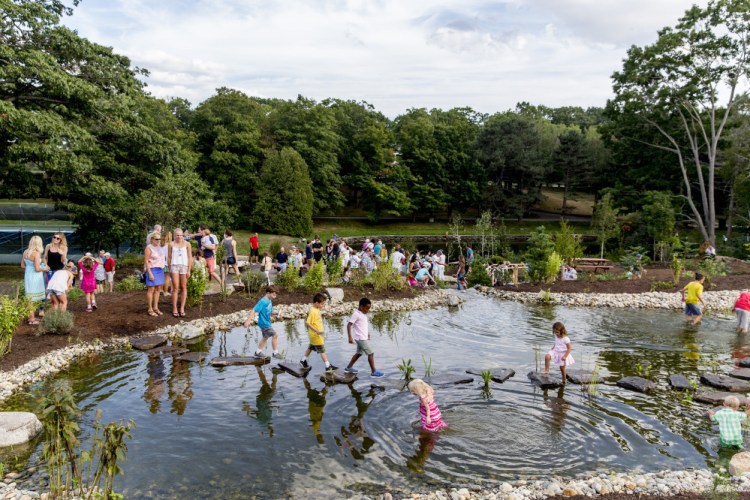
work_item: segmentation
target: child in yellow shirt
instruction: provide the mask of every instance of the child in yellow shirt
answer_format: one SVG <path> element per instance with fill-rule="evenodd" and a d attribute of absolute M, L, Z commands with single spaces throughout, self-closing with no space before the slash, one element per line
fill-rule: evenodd
<path fill-rule="evenodd" d="M 306 322 L 310 342 L 308 347 L 300 361 L 300 365 L 304 368 L 309 368 L 308 358 L 313 351 L 320 353 L 321 357 L 325 364 L 326 370 L 337 370 L 338 368 L 330 364 L 326 354 L 323 335 L 323 323 L 321 314 L 321 310 L 324 306 L 327 299 L 326 295 L 318 292 L 313 298 L 313 305 L 310 309 Z"/>

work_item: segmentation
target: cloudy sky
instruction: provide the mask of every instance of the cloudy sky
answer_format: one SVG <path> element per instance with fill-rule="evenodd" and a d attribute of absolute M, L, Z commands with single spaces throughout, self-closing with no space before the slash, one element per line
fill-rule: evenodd
<path fill-rule="evenodd" d="M 673 24 L 693 2 L 705 6 L 705 0 L 230 0 L 84 0 L 64 22 L 92 41 L 112 47 L 152 73 L 146 80 L 150 92 L 159 97 L 184 96 L 195 105 L 213 94 L 217 87 L 228 86 L 256 96 L 294 99 L 299 94 L 318 100 L 329 97 L 367 101 L 392 118 L 412 107 L 443 108 L 470 106 L 479 111 L 491 113 L 512 108 L 520 101 L 557 106 L 569 105 L 602 106 L 611 94 L 610 74 L 619 68 L 629 46 L 654 42 L 657 29 Z"/>

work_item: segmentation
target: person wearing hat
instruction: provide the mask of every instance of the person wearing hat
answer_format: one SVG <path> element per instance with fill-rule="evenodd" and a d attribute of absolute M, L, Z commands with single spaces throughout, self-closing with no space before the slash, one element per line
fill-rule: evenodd
<path fill-rule="evenodd" d="M 113 292 L 114 280 L 115 271 L 116 267 L 116 261 L 112 258 L 110 253 L 106 252 L 104 255 L 105 260 L 104 263 L 104 268 L 106 276 L 106 279 L 110 293 Z"/>

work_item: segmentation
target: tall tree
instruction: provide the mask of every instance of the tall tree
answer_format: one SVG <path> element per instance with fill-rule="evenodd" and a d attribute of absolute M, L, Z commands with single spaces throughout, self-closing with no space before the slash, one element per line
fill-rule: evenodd
<path fill-rule="evenodd" d="M 582 187 L 587 183 L 591 176 L 592 169 L 586 149 L 586 142 L 581 133 L 575 128 L 569 128 L 559 136 L 559 144 L 552 157 L 552 172 L 555 178 L 563 184 L 562 213 L 566 213 L 567 207 L 568 195 L 571 190 Z"/>

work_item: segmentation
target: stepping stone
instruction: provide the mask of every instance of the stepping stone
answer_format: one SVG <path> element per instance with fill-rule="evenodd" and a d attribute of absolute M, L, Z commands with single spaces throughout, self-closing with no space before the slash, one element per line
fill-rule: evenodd
<path fill-rule="evenodd" d="M 209 354 L 208 352 L 189 352 L 184 354 L 180 355 L 175 358 L 176 361 L 195 362 L 200 362 L 207 359 Z"/>
<path fill-rule="evenodd" d="M 750 357 L 746 357 L 738 360 L 737 364 L 741 367 L 750 368 Z"/>
<path fill-rule="evenodd" d="M 644 378 L 635 376 L 631 376 L 629 377 L 625 377 L 617 381 L 616 385 L 620 387 L 638 392 L 645 393 L 650 392 L 656 389 L 656 384 L 653 382 Z"/>
<path fill-rule="evenodd" d="M 745 380 L 750 380 L 750 368 L 735 368 L 733 371 L 728 374 L 731 378 L 732 377 Z"/>
<path fill-rule="evenodd" d="M 370 386 L 375 389 L 383 390 L 392 389 L 399 391 L 401 391 L 405 389 L 407 385 L 406 381 L 401 379 L 397 380 L 391 379 L 385 379 L 381 378 L 379 379 L 374 379 Z"/>
<path fill-rule="evenodd" d="M 244 365 L 252 365 L 261 366 L 270 363 L 270 357 L 259 357 L 251 356 L 247 357 L 243 356 L 239 356 L 235 357 L 218 357 L 211 359 L 210 364 L 217 367 Z"/>
<path fill-rule="evenodd" d="M 745 393 L 750 392 L 750 382 L 739 380 L 735 378 L 721 375 L 709 374 L 703 374 L 700 378 L 701 383 L 730 392 L 740 392 Z"/>
<path fill-rule="evenodd" d="M 490 369 L 491 375 L 492 373 L 491 380 L 498 383 L 502 383 L 506 381 L 515 375 L 515 371 L 513 369 L 505 368 L 495 368 Z M 466 373 L 482 377 L 482 370 L 476 369 L 468 369 Z"/>
<path fill-rule="evenodd" d="M 333 384 L 348 384 L 352 383 L 357 379 L 357 375 L 352 373 L 344 372 L 339 373 L 338 371 L 327 371 L 320 376 L 320 380 L 323 382 Z"/>
<path fill-rule="evenodd" d="M 183 340 L 190 340 L 202 337 L 205 333 L 205 328 L 188 324 L 177 327 L 176 336 Z"/>
<path fill-rule="evenodd" d="M 668 382 L 670 386 L 673 390 L 678 390 L 682 391 L 686 390 L 691 391 L 696 390 L 690 382 L 688 378 L 682 375 L 677 374 L 669 375 Z"/>
<path fill-rule="evenodd" d="M 22 444 L 31 440 L 42 431 L 42 424 L 34 413 L 26 412 L 0 412 L 0 447 L 13 446 Z"/>
<path fill-rule="evenodd" d="M 716 391 L 704 388 L 696 392 L 693 398 L 693 401 L 715 405 L 723 405 L 725 398 L 729 396 L 734 396 L 738 398 L 740 405 L 744 407 L 747 402 L 747 398 L 740 394 L 728 392 Z"/>
<path fill-rule="evenodd" d="M 303 378 L 311 371 L 311 367 L 304 368 L 298 363 L 279 363 L 278 368 L 298 378 Z"/>
<path fill-rule="evenodd" d="M 567 380 L 574 384 L 581 385 L 586 385 L 592 383 L 593 376 L 593 372 L 589 370 L 581 369 L 575 369 L 566 371 Z"/>
<path fill-rule="evenodd" d="M 135 338 L 130 338 L 130 344 L 133 349 L 144 351 L 150 350 L 163 345 L 167 344 L 167 337 L 162 335 L 156 335 L 152 336 Z"/>
<path fill-rule="evenodd" d="M 561 387 L 564 384 L 560 376 L 549 374 L 544 374 L 540 372 L 531 371 L 527 375 L 531 382 L 543 389 L 548 389 Z"/>
<path fill-rule="evenodd" d="M 163 346 L 152 349 L 145 352 L 148 356 L 160 357 L 164 357 L 180 355 L 184 354 L 189 352 L 189 349 L 181 347 L 171 346 Z"/>
<path fill-rule="evenodd" d="M 426 379 L 426 382 L 432 385 L 448 385 L 467 384 L 473 382 L 473 377 L 463 375 L 449 374 L 444 374 L 442 375 L 433 375 Z"/>

